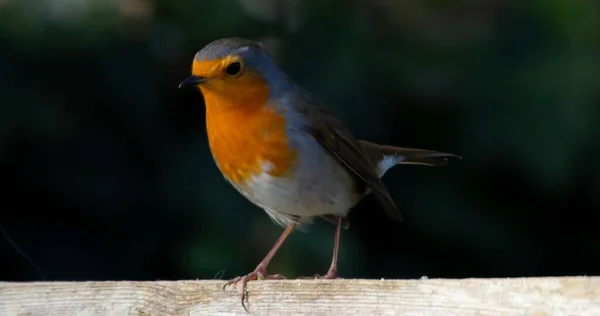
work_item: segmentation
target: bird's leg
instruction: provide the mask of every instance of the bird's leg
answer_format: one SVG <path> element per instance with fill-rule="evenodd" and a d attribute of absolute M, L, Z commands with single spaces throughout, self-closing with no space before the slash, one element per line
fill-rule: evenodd
<path fill-rule="evenodd" d="M 287 226 L 285 230 L 269 252 L 261 262 L 257 266 L 254 271 L 244 276 L 239 276 L 229 281 L 223 286 L 223 291 L 227 285 L 236 284 L 241 281 L 242 287 L 241 291 L 242 293 L 241 299 L 242 305 L 246 311 L 248 311 L 245 303 L 247 295 L 246 287 L 248 282 L 255 280 L 278 279 L 285 279 L 282 275 L 278 274 L 272 275 L 268 274 L 266 269 L 272 259 L 278 250 L 282 245 L 287 238 L 296 227 L 296 224 L 292 224 Z"/>
<path fill-rule="evenodd" d="M 339 244 L 341 232 L 341 229 L 343 225 L 343 218 L 338 216 L 337 218 L 336 229 L 334 240 L 334 244 L 333 253 L 331 264 L 329 269 L 327 273 L 323 276 L 317 275 L 312 276 L 314 277 L 304 277 L 300 279 L 337 279 L 337 264 Z"/>
<path fill-rule="evenodd" d="M 320 277 L 318 278 L 329 279 L 333 279 L 337 278 L 337 265 L 339 245 L 342 225 L 343 219 L 342 217 L 338 217 L 336 226 L 336 230 L 334 239 L 334 243 L 333 254 L 331 264 L 329 269 L 326 275 Z"/>

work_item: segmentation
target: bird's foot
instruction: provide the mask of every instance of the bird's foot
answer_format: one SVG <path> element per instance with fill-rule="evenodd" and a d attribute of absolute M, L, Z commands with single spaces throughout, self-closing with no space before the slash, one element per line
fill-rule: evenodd
<path fill-rule="evenodd" d="M 320 276 L 322 275 L 315 274 L 314 276 L 306 277 L 301 277 L 298 279 L 310 279 L 314 280 L 319 279 L 336 279 L 338 278 L 337 269 L 333 268 L 330 268 L 328 272 L 324 275 Z"/>
<path fill-rule="evenodd" d="M 247 299 L 247 289 L 246 289 L 248 281 L 263 280 L 276 279 L 280 280 L 281 279 L 285 279 L 285 277 L 279 274 L 270 275 L 266 270 L 266 268 L 259 265 L 254 271 L 244 276 L 239 276 L 230 280 L 223 286 L 223 290 L 230 285 L 237 285 L 240 281 L 242 286 L 241 291 L 242 293 L 241 298 L 241 302 L 244 309 L 248 312 L 248 309 L 246 305 Z"/>

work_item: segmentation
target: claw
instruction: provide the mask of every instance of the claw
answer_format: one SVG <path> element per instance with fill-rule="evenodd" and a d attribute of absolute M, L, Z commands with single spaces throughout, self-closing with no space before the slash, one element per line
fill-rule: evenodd
<path fill-rule="evenodd" d="M 266 268 L 274 255 L 282 244 L 292 231 L 294 231 L 296 227 L 296 224 L 288 225 L 278 240 L 266 256 L 256 268 L 254 271 L 244 276 L 239 276 L 229 281 L 223 286 L 223 291 L 229 285 L 233 284 L 237 285 L 238 282 L 242 281 L 242 289 L 241 302 L 244 309 L 249 312 L 246 306 L 247 296 L 247 292 L 246 287 L 248 282 L 255 280 L 278 279 L 286 279 L 281 274 L 269 275 L 266 270 Z"/>
<path fill-rule="evenodd" d="M 297 279 L 310 279 L 314 280 L 319 279 L 336 279 L 338 278 L 337 274 L 337 270 L 333 269 L 331 269 L 327 272 L 328 273 L 322 276 L 317 274 L 316 274 L 311 277 L 300 277 Z"/>
<path fill-rule="evenodd" d="M 242 292 L 241 299 L 241 303 L 245 311 L 249 313 L 249 311 L 246 305 L 247 301 L 247 283 L 250 281 L 260 280 L 279 279 L 285 279 L 285 277 L 279 274 L 269 275 L 265 269 L 261 267 L 257 267 L 254 271 L 244 276 L 239 276 L 230 280 L 223 286 L 223 291 L 228 286 L 232 284 L 236 286 L 241 281 L 242 286 L 241 291 Z"/>

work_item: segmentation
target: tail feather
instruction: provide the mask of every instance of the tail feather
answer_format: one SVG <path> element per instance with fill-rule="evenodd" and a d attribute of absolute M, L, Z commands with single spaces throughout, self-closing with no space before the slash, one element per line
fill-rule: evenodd
<path fill-rule="evenodd" d="M 397 148 L 398 150 L 394 152 L 393 156 L 401 156 L 404 158 L 398 164 L 415 164 L 433 166 L 445 166 L 448 162 L 448 158 L 456 158 L 461 159 L 461 157 L 453 154 L 441 152 L 433 152 L 425 150 L 419 151 L 414 151 L 410 149 L 406 151 L 402 151 L 409 148 Z"/>
<path fill-rule="evenodd" d="M 448 158 L 453 158 L 462 159 L 462 157 L 454 154 L 422 149 L 408 148 L 377 144 L 370 141 L 358 140 L 362 147 L 367 153 L 371 159 L 371 161 L 379 167 L 386 170 L 381 170 L 381 174 L 385 173 L 391 167 L 396 164 L 412 164 L 432 166 L 445 166 L 448 162 Z M 392 164 L 389 163 L 390 158 L 395 158 Z"/>

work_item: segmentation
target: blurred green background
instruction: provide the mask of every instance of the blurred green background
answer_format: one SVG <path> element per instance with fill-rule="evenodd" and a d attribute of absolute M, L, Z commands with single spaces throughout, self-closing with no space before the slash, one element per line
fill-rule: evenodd
<path fill-rule="evenodd" d="M 251 0 L 187 1 L 117 0 L 0 0 L 0 169 L 3 186 L 0 207 L 0 226 L 41 270 L 41 276 L 5 238 L 0 239 L 0 280 L 88 280 L 227 279 L 252 271 L 282 232 L 264 212 L 241 197 L 220 175 L 208 150 L 202 96 L 197 90 L 176 88 L 189 74 L 194 52 L 217 38 L 236 36 L 262 41 L 279 63 L 294 79 L 324 100 L 358 137 L 382 143 L 441 150 L 464 156 L 445 167 L 398 166 L 383 178 L 406 219 L 402 224 L 389 220 L 371 195 L 350 212 L 350 230 L 342 232 L 339 271 L 344 278 L 499 277 L 600 274 L 600 129 L 600 1 L 433 1 L 354 0 L 350 1 Z M 325 272 L 330 264 L 334 227 L 318 219 L 308 233 L 294 233 L 272 262 L 269 271 L 293 277 Z"/>

